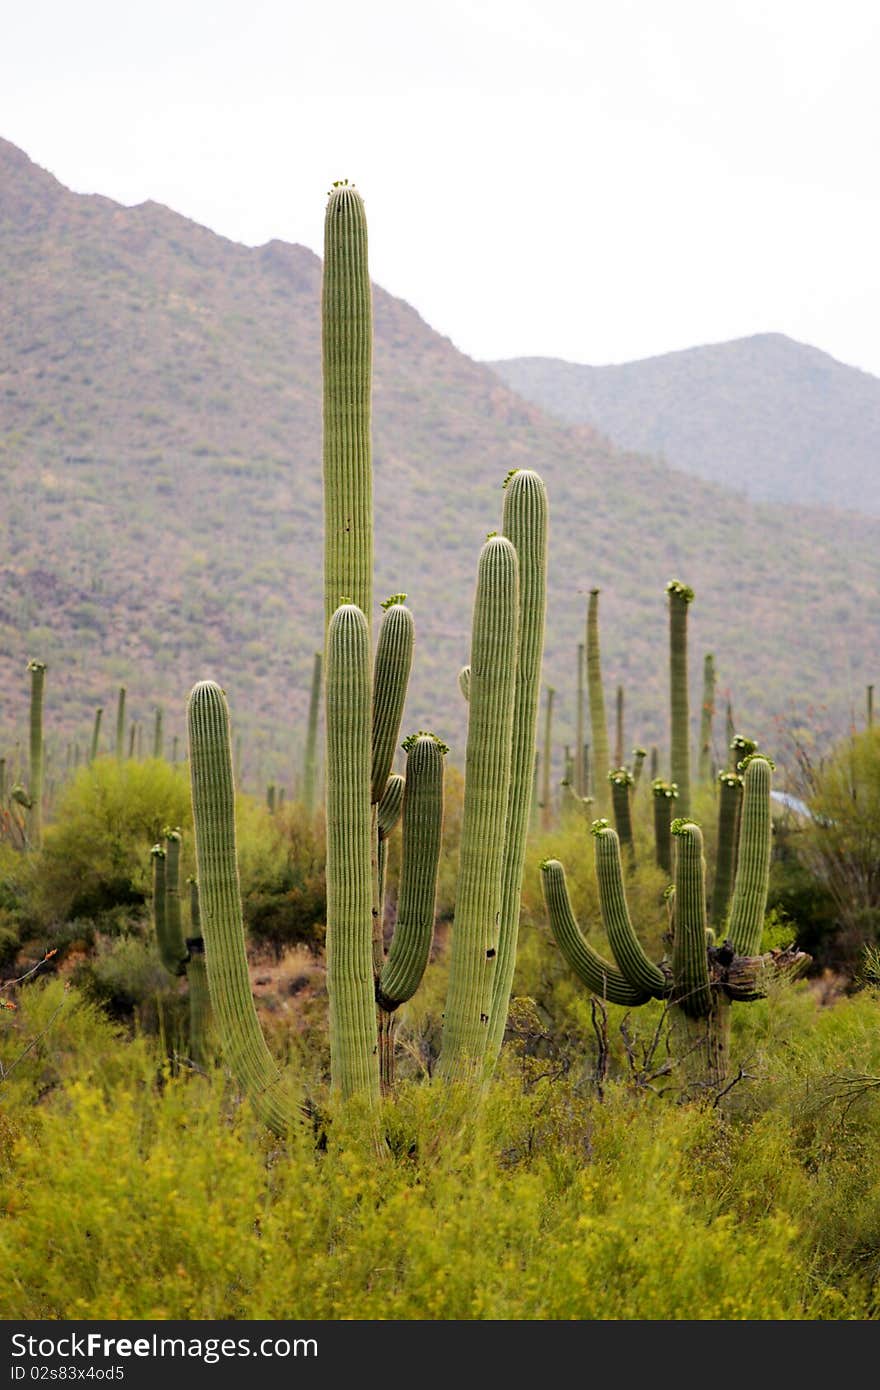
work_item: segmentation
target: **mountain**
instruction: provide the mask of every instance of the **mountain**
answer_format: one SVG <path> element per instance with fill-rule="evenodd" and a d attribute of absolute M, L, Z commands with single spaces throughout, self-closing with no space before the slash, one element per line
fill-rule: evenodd
<path fill-rule="evenodd" d="M 592 424 L 621 446 L 659 456 L 671 466 L 724 485 L 757 500 L 849 508 L 868 515 L 880 516 L 880 379 L 779 334 L 762 334 L 730 342 L 699 347 L 620 365 L 586 366 L 548 358 L 517 358 L 490 364 L 508 386 L 563 421 Z"/>
<path fill-rule="evenodd" d="M 74 195 L 12 145 L 0 141 L 0 503 L 4 522 L 0 569 L 0 748 L 26 747 L 29 656 L 47 660 L 46 723 L 57 769 L 69 742 L 87 745 L 95 706 L 104 706 L 104 748 L 112 746 L 116 686 L 127 685 L 130 716 L 149 727 L 155 705 L 164 706 L 166 742 L 183 737 L 186 694 L 194 681 L 210 676 L 224 684 L 243 744 L 246 781 L 289 780 L 304 730 L 313 651 L 321 645 L 322 503 L 321 477 L 320 260 L 306 248 L 274 241 L 255 249 L 233 243 L 152 202 L 126 208 L 102 197 Z M 477 554 L 486 533 L 499 527 L 503 479 L 514 466 L 535 467 L 547 482 L 551 509 L 550 605 L 544 679 L 557 688 L 558 738 L 573 736 L 575 664 L 591 586 L 602 586 L 603 657 L 608 685 L 627 685 L 627 743 L 664 740 L 667 716 L 665 582 L 674 575 L 697 589 L 691 619 L 696 707 L 701 654 L 714 649 L 721 690 L 730 689 L 741 726 L 773 751 L 775 716 L 812 705 L 811 724 L 838 733 L 880 667 L 880 522 L 831 511 L 763 506 L 610 444 L 594 430 L 555 422 L 429 328 L 414 309 L 375 286 L 374 430 L 377 596 L 408 591 L 418 630 L 406 729 L 434 728 L 463 764 L 466 712 L 456 681 L 466 659 Z"/>

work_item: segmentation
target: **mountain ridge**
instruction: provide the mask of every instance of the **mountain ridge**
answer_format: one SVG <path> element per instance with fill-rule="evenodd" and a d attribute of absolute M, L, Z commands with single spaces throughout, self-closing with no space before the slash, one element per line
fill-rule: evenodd
<path fill-rule="evenodd" d="M 46 720 L 58 763 L 66 741 L 88 739 L 94 707 L 114 701 L 118 683 L 127 685 L 131 714 L 146 726 L 156 703 L 165 705 L 167 738 L 182 734 L 185 696 L 193 682 L 210 675 L 228 688 L 235 726 L 244 734 L 248 780 L 290 781 L 304 727 L 313 652 L 322 638 L 320 259 L 311 250 L 275 239 L 255 249 L 231 242 L 154 202 L 124 208 L 98 194 L 74 194 L 0 141 L 0 499 L 6 524 L 0 611 L 0 730 L 10 748 L 26 727 L 28 656 L 47 659 Z M 817 727 L 842 731 L 857 690 L 877 671 L 880 524 L 842 514 L 761 507 L 607 442 L 594 427 L 563 425 L 509 389 L 487 365 L 473 362 L 427 325 L 414 308 L 374 285 L 374 428 L 377 596 L 407 590 L 416 618 L 416 657 L 405 728 L 433 727 L 463 763 L 465 718 L 456 675 L 466 658 L 478 547 L 501 520 L 501 483 L 511 467 L 535 467 L 547 482 L 551 512 L 550 605 L 544 679 L 556 687 L 559 741 L 573 735 L 576 647 L 582 641 L 588 589 L 603 587 L 603 657 L 607 682 L 627 685 L 629 741 L 663 741 L 666 721 L 664 583 L 675 574 L 698 590 L 691 627 L 696 681 L 700 652 L 715 649 L 723 689 L 766 747 L 779 713 L 813 702 Z M 810 619 L 813 648 L 790 640 Z"/>
<path fill-rule="evenodd" d="M 848 366 L 820 349 L 778 333 L 763 333 L 607 366 L 577 364 L 554 358 L 518 358 L 489 363 L 505 383 L 562 421 L 591 424 L 620 446 L 660 456 L 672 467 L 739 489 L 755 500 L 830 506 L 880 516 L 880 474 L 875 465 L 880 452 L 880 379 L 859 368 Z"/>

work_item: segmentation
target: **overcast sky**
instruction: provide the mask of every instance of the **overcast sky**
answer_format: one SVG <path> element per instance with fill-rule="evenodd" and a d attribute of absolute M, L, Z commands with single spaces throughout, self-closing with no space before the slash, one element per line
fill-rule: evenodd
<path fill-rule="evenodd" d="M 780 331 L 880 376 L 880 7 L 875 0 L 578 0 L 274 0 L 31 0 L 4 8 L 0 68 L 0 132 L 77 192 L 99 192 L 127 204 L 153 198 L 235 240 L 255 245 L 276 237 L 321 250 L 324 193 L 335 178 L 353 179 L 367 200 L 373 279 L 414 305 L 427 321 L 472 356 L 552 355 L 597 365 L 765 331 Z"/>

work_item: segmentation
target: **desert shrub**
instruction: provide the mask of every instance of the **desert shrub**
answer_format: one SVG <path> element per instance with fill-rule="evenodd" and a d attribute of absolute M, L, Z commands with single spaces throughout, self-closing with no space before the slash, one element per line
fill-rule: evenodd
<path fill-rule="evenodd" d="M 304 944 L 315 950 L 323 943 L 326 911 L 325 852 L 322 818 L 310 816 L 301 804 L 286 804 L 274 813 L 252 798 L 240 797 L 237 804 L 237 834 L 244 920 L 253 944 L 268 944 L 279 955 L 290 946 Z"/>
<path fill-rule="evenodd" d="M 52 823 L 45 828 L 43 850 L 33 858 L 30 900 L 35 919 L 42 923 L 82 917 L 98 918 L 117 907 L 138 908 L 148 895 L 151 869 L 149 851 L 167 824 L 188 829 L 191 824 L 190 790 L 184 767 L 153 758 L 140 762 L 101 758 L 79 770 L 61 793 Z M 191 835 L 184 842 L 186 852 Z"/>
<path fill-rule="evenodd" d="M 157 997 L 167 996 L 169 1000 L 179 993 L 178 981 L 171 978 L 160 961 L 156 943 L 134 935 L 115 938 L 99 937 L 93 953 L 79 963 L 74 972 L 74 980 L 86 998 L 106 1007 L 115 1018 L 129 1018 L 138 1010 L 140 1021 L 144 1023 L 143 1008 L 147 1003 L 154 1005 Z"/>

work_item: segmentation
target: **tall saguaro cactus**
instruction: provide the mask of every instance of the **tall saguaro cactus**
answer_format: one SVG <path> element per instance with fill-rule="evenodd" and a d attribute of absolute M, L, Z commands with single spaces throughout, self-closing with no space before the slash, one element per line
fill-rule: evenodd
<path fill-rule="evenodd" d="M 501 910 L 487 1057 L 494 1063 L 503 1042 L 517 952 L 522 883 L 531 799 L 538 715 L 546 606 L 547 498 L 543 480 L 532 470 L 518 470 L 506 481 L 503 514 L 503 532 L 515 548 L 518 559 L 518 634 L 510 773 L 503 862 Z"/>
<path fill-rule="evenodd" d="M 125 747 L 125 717 L 126 687 L 120 686 L 118 695 L 115 750 L 116 760 L 121 763 L 124 759 Z"/>
<path fill-rule="evenodd" d="M 367 225 L 362 199 L 356 189 L 345 182 L 334 184 L 329 194 L 325 217 L 324 264 L 322 300 L 325 630 L 343 598 L 361 609 L 370 627 L 372 612 L 373 541 L 371 423 L 372 305 L 368 265 Z"/>
<path fill-rule="evenodd" d="M 703 688 L 701 710 L 699 758 L 699 781 L 705 785 L 711 781 L 712 771 L 712 727 L 715 709 L 715 690 L 716 680 L 714 656 L 711 652 L 704 656 L 703 679 Z"/>
<path fill-rule="evenodd" d="M 690 813 L 690 751 L 687 628 L 688 608 L 694 597 L 693 590 L 679 581 L 671 579 L 666 587 L 669 603 L 670 669 L 670 742 L 671 780 L 677 785 L 681 816 L 686 819 Z"/>
<path fill-rule="evenodd" d="M 469 711 L 460 860 L 453 927 L 450 973 L 439 1070 L 446 1079 L 471 1079 L 482 1067 L 487 1051 L 501 908 L 501 881 L 509 790 L 519 612 L 518 553 L 509 538 L 494 536 L 487 540 L 481 552 L 473 617 Z"/>
<path fill-rule="evenodd" d="M 586 635 L 586 652 L 588 693 L 591 729 L 594 797 L 597 811 L 604 817 L 610 811 L 610 794 L 607 775 L 611 768 L 611 764 L 601 669 L 598 605 L 600 589 L 593 588 L 589 596 Z"/>
<path fill-rule="evenodd" d="M 42 820 L 44 764 L 43 745 L 43 702 L 46 664 L 35 659 L 30 659 L 27 669 L 31 672 L 30 735 L 29 750 L 30 754 L 29 789 L 31 804 L 29 812 L 29 840 L 32 847 L 38 850 L 42 843 Z"/>

